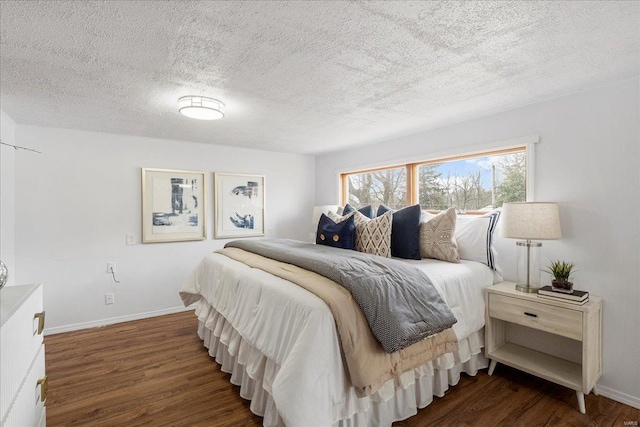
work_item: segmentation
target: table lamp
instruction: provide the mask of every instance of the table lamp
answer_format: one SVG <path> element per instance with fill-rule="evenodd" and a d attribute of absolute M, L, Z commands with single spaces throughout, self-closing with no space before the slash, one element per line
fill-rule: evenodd
<path fill-rule="evenodd" d="M 523 240 L 516 242 L 518 251 L 517 255 L 516 284 L 516 290 L 528 293 L 536 293 L 540 287 L 540 248 L 543 244 L 532 240 L 553 240 L 561 238 L 561 232 L 558 207 L 557 203 L 537 202 L 522 202 L 518 203 L 505 203 L 502 210 L 501 223 L 502 237 L 517 239 Z"/>

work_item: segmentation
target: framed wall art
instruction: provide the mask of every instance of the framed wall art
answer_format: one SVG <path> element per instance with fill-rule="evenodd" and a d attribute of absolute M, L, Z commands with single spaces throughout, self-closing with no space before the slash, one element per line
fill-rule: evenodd
<path fill-rule="evenodd" d="M 265 175 L 253 175 L 226 173 L 214 173 L 215 197 L 215 216 L 214 237 L 218 239 L 257 236 L 264 236 L 265 226 L 264 222 L 265 210 Z"/>
<path fill-rule="evenodd" d="M 171 242 L 197 240 L 202 240 L 206 239 L 205 184 L 205 172 L 177 170 L 142 168 L 142 243 Z"/>

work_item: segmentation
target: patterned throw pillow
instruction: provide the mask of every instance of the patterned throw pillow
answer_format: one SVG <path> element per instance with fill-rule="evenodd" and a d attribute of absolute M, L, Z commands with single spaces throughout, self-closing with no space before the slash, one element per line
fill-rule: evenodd
<path fill-rule="evenodd" d="M 356 228 L 355 241 L 355 249 L 361 252 L 386 257 L 391 257 L 391 246 L 392 213 L 390 211 L 374 219 L 370 219 L 361 213 L 356 211 L 342 217 L 329 211 L 328 216 L 337 223 L 346 220 L 354 215 Z"/>
<path fill-rule="evenodd" d="M 455 237 L 456 217 L 456 212 L 454 208 L 449 209 L 420 224 L 420 253 L 422 258 L 433 258 L 454 263 L 459 263 L 460 259 Z"/>

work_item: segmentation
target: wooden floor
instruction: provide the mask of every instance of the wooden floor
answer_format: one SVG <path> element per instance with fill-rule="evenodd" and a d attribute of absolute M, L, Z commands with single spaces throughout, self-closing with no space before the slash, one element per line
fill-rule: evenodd
<path fill-rule="evenodd" d="M 47 371 L 49 378 L 49 393 L 47 399 L 47 423 L 48 427 L 81 425 L 92 426 L 237 426 L 261 425 L 262 420 L 250 412 L 248 402 L 239 397 L 239 388 L 228 383 L 230 375 L 221 372 L 218 366 L 208 355 L 196 333 L 197 321 L 192 311 L 155 318 L 45 337 Z M 460 383 L 415 416 L 393 426 L 552 426 L 610 426 L 639 425 L 640 411 L 600 396 L 589 395 L 586 399 L 587 415 L 578 413 L 576 399 L 573 391 L 499 365 L 494 375 L 489 377 L 483 369 L 476 377 L 463 376 Z"/>

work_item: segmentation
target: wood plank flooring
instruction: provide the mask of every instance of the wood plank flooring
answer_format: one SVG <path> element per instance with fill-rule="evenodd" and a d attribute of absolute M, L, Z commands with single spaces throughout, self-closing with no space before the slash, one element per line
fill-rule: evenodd
<path fill-rule="evenodd" d="M 49 392 L 47 400 L 47 423 L 49 427 L 66 426 L 253 426 L 262 424 L 262 419 L 250 412 L 248 403 L 239 396 L 239 388 L 229 383 L 230 375 L 221 372 L 218 365 L 210 358 L 196 332 L 197 320 L 191 311 L 132 322 L 45 337 L 47 373 L 49 377 Z M 640 420 L 640 411 L 603 397 L 590 395 L 586 397 L 587 415 L 579 414 L 574 391 L 500 365 L 491 378 L 483 370 L 475 377 L 463 376 L 460 383 L 415 416 L 405 421 L 394 423 L 395 427 L 414 426 L 617 426 L 631 425 Z"/>

